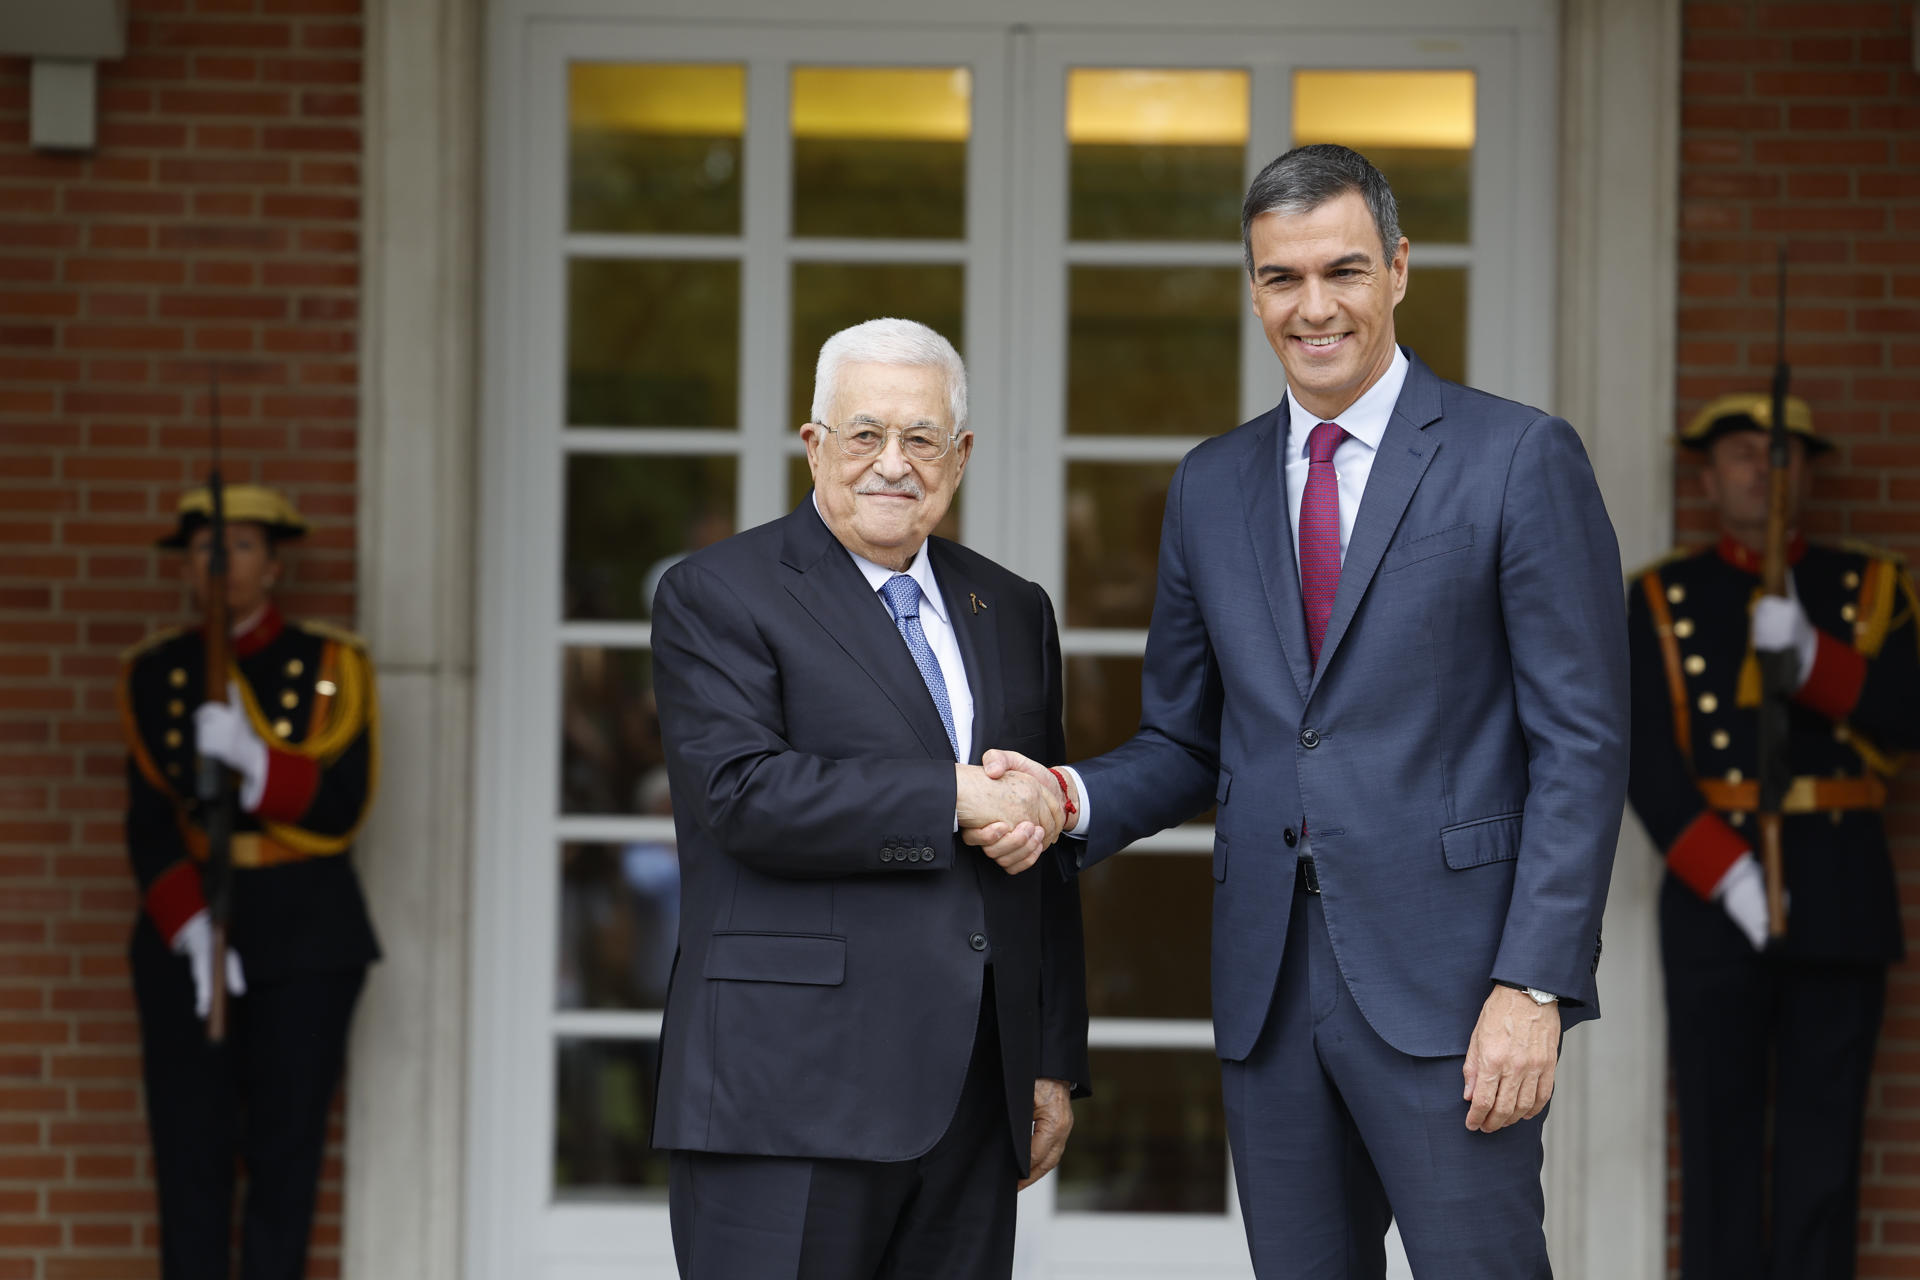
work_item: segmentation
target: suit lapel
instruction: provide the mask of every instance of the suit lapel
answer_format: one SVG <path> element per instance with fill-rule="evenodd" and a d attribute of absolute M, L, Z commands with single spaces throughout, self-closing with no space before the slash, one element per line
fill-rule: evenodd
<path fill-rule="evenodd" d="M 1247 524 L 1263 586 L 1287 665 L 1303 702 L 1310 687 L 1313 670 L 1303 614 L 1298 569 L 1293 550 L 1293 533 L 1284 483 L 1285 446 L 1289 417 L 1285 399 L 1250 436 L 1248 454 L 1238 469 L 1247 513 Z"/>
<path fill-rule="evenodd" d="M 782 560 L 794 573 L 786 585 L 789 592 L 895 706 L 932 756 L 949 760 L 953 753 L 940 714 L 887 608 L 818 515 L 810 497 L 788 517 Z"/>
<path fill-rule="evenodd" d="M 961 655 L 973 701 L 973 720 L 968 762 L 977 764 L 986 744 L 998 741 L 1005 722 L 1005 705 L 997 615 L 984 595 L 980 584 L 968 577 L 959 558 L 943 540 L 929 539 L 928 546 L 936 578 Z M 983 607 L 975 611 L 974 600 L 981 600 Z"/>
<path fill-rule="evenodd" d="M 1312 688 L 1316 690 L 1350 624 L 1411 499 L 1439 447 L 1439 439 L 1426 435 L 1425 427 L 1441 417 L 1439 382 L 1417 359 L 1410 358 L 1410 369 L 1370 470 L 1343 563 L 1335 599 Z"/>

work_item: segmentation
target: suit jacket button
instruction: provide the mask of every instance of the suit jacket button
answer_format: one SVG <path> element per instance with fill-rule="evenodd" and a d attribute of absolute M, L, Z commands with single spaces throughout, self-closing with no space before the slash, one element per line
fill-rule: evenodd
<path fill-rule="evenodd" d="M 909 848 L 906 854 L 907 860 L 911 862 L 917 862 L 921 860 L 921 854 L 919 849 L 915 848 Z"/>
<path fill-rule="evenodd" d="M 1308 728 L 1302 731 L 1299 736 L 1299 741 L 1302 747 L 1308 749 L 1316 748 L 1320 742 L 1320 735 L 1314 729 Z"/>
<path fill-rule="evenodd" d="M 1285 844 L 1290 848 L 1296 846 L 1298 837 L 1296 832 L 1293 828 L 1289 827 L 1283 830 L 1283 839 Z"/>
<path fill-rule="evenodd" d="M 922 861 L 929 861 L 933 860 L 935 853 L 934 849 L 930 847 L 923 847 L 920 851 Z"/>
<path fill-rule="evenodd" d="M 983 933 L 975 932 L 969 936 L 968 942 L 971 948 L 977 952 L 984 951 L 987 946 L 987 938 Z"/>
<path fill-rule="evenodd" d="M 886 848 L 881 851 L 880 855 L 880 859 L 883 863 L 892 861 L 894 857 L 892 848 Z"/>

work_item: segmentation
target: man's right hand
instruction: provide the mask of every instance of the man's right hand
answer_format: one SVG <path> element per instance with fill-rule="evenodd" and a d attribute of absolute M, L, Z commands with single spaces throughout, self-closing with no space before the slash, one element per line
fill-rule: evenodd
<path fill-rule="evenodd" d="M 1730 866 L 1714 889 L 1713 896 L 1757 952 L 1765 949 L 1769 935 L 1769 917 L 1764 872 L 1753 853 L 1747 852 Z"/>
<path fill-rule="evenodd" d="M 170 940 L 170 949 L 188 959 L 195 990 L 195 1013 L 203 1020 L 208 1016 L 211 1006 L 213 966 L 213 937 L 209 912 L 202 909 L 187 920 Z M 232 996 L 244 995 L 247 988 L 239 954 L 229 946 L 226 950 L 226 988 Z"/>
<path fill-rule="evenodd" d="M 1039 849 L 1029 850 L 1029 843 L 1015 824 L 1005 821 L 970 827 L 963 821 L 962 838 L 966 843 L 980 847 L 987 856 L 1012 872 L 1023 870 L 1039 857 Z M 992 749 L 984 753 L 982 767 L 988 778 L 996 780 L 1012 777 L 1029 778 L 1057 803 L 1061 801 L 1061 784 L 1049 768 L 1015 751 Z M 1073 797 L 1076 807 L 1084 803 L 1077 795 Z"/>
<path fill-rule="evenodd" d="M 1064 808 L 1059 790 L 1049 775 L 1045 786 L 1027 772 L 1003 769 L 991 772 L 980 766 L 956 765 L 956 813 L 964 840 L 985 849 L 990 857 L 1011 875 L 1026 870 L 1059 835 L 1064 822 Z M 974 833 L 990 829 L 997 833 L 993 840 L 981 839 Z"/>

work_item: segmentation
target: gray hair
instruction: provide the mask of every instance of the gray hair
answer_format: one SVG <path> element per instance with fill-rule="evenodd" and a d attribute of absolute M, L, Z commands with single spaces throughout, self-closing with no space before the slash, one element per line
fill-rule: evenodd
<path fill-rule="evenodd" d="M 949 340 L 921 322 L 889 317 L 869 320 L 834 333 L 822 346 L 817 361 L 811 409 L 813 420 L 827 426 L 841 368 L 847 364 L 866 363 L 913 367 L 932 367 L 942 371 L 946 380 L 952 431 L 957 435 L 968 427 L 968 391 L 965 365 Z"/>
<path fill-rule="evenodd" d="M 1360 192 L 1374 221 L 1387 264 L 1394 259 L 1401 236 L 1396 200 L 1384 175 L 1360 153 L 1341 145 L 1324 143 L 1296 147 L 1268 164 L 1252 182 L 1244 199 L 1241 217 L 1244 262 L 1250 277 L 1254 270 L 1250 227 L 1259 216 L 1272 212 L 1288 217 L 1308 213 L 1349 192 Z"/>

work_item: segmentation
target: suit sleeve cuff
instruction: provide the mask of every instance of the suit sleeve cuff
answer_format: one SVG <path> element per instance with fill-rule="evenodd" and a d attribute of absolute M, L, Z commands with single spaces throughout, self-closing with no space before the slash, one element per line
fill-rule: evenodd
<path fill-rule="evenodd" d="M 198 868 L 184 857 L 172 865 L 149 885 L 145 895 L 145 909 L 163 939 L 170 942 L 189 919 L 206 908 Z"/>
<path fill-rule="evenodd" d="M 1857 705 L 1867 672 L 1866 660 L 1855 648 L 1820 631 L 1812 669 L 1794 696 L 1799 703 L 1835 721 L 1847 718 Z"/>
<path fill-rule="evenodd" d="M 1750 850 L 1746 840 L 1712 810 L 1703 809 L 1666 851 L 1667 867 L 1702 900 L 1710 900 L 1728 869 Z"/>
<path fill-rule="evenodd" d="M 297 821 L 311 805 L 318 788 L 320 773 L 319 764 L 311 758 L 295 753 L 269 749 L 264 789 L 258 801 L 249 811 L 271 821 L 290 823 Z"/>

